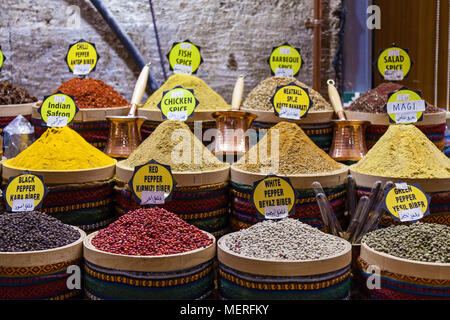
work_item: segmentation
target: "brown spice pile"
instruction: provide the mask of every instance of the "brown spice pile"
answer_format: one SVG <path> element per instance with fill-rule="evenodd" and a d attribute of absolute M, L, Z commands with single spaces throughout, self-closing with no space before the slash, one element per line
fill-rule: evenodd
<path fill-rule="evenodd" d="M 169 165 L 174 172 L 185 172 L 187 171 L 194 172 L 214 170 L 223 168 L 227 165 L 214 156 L 192 132 L 188 126 L 184 122 L 175 120 L 166 120 L 159 125 L 146 140 L 144 140 L 134 152 L 125 160 L 121 164 L 129 168 L 134 168 L 135 166 L 142 165 L 153 159 L 163 164 Z"/>
<path fill-rule="evenodd" d="M 35 102 L 37 101 L 37 97 L 32 97 L 27 91 L 15 85 L 8 81 L 3 81 L 5 82 L 0 82 L 0 105 L 4 105 L 23 104 Z"/>
<path fill-rule="evenodd" d="M 316 91 L 303 83 L 292 77 L 270 77 L 259 83 L 247 96 L 242 106 L 242 109 L 261 111 L 272 111 L 273 107 L 270 100 L 273 96 L 278 86 L 286 85 L 292 82 L 302 87 L 307 88 L 313 104 L 310 110 L 314 111 L 333 110 L 329 103 Z"/>
<path fill-rule="evenodd" d="M 395 83 L 390 82 L 386 82 L 381 84 L 375 88 L 365 93 L 356 99 L 346 110 L 351 111 L 373 113 L 386 113 L 384 107 L 387 102 L 389 94 L 403 87 L 403 85 Z M 438 107 L 426 103 L 426 108 L 425 113 L 435 113 L 440 111 Z"/>
<path fill-rule="evenodd" d="M 315 145 L 299 126 L 294 123 L 286 122 L 280 122 L 271 128 L 261 140 L 254 146 L 237 162 L 232 166 L 245 171 L 266 174 L 281 174 L 286 175 L 313 174 L 331 172 L 346 167 L 335 161 L 326 153 Z M 278 158 L 276 154 L 278 151 Z"/>
<path fill-rule="evenodd" d="M 63 83 L 62 85 L 52 93 L 56 93 L 59 90 L 65 94 L 74 96 L 77 107 L 84 109 L 85 108 L 108 108 L 121 107 L 129 105 L 129 102 L 110 86 L 100 80 L 89 78 L 83 79 L 77 78 L 73 78 Z"/>

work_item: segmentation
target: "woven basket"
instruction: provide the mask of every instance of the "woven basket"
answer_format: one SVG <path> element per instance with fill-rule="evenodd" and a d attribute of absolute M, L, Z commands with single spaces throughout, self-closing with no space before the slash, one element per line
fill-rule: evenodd
<path fill-rule="evenodd" d="M 372 148 L 373 146 L 387 130 L 390 124 L 389 119 L 387 114 L 376 114 L 360 112 L 344 111 L 348 120 L 359 120 L 370 121 L 371 123 L 366 130 L 366 144 L 368 149 Z M 422 121 L 415 124 L 441 151 L 444 150 L 445 144 L 446 116 L 445 112 L 437 112 L 439 113 L 424 114 Z"/>
<path fill-rule="evenodd" d="M 348 242 L 346 250 L 340 254 L 326 259 L 307 261 L 275 261 L 247 258 L 231 252 L 224 244 L 229 234 L 218 240 L 219 280 L 219 293 L 222 298 L 234 300 L 296 300 L 349 299 L 350 287 L 351 246 Z"/>
<path fill-rule="evenodd" d="M 184 253 L 162 256 L 131 256 L 109 253 L 96 249 L 91 242 L 96 233 L 92 233 L 84 240 L 85 274 L 85 287 L 87 298 L 95 300 L 102 299 L 139 300 L 160 299 L 164 300 L 171 299 L 186 299 L 190 300 L 207 298 L 214 290 L 214 278 L 213 261 L 215 256 L 216 246 L 215 240 L 209 247 Z"/>
<path fill-rule="evenodd" d="M 82 266 L 82 251 L 83 241 L 86 235 L 83 231 L 78 229 L 81 235 L 80 239 L 73 243 L 59 248 L 37 251 L 12 253 L 0 252 L 0 299 L 42 299 L 61 300 L 80 297 L 82 293 L 82 289 L 69 289 L 67 285 L 68 279 L 72 273 L 67 272 L 68 266 L 78 266 L 81 270 Z"/>
<path fill-rule="evenodd" d="M 105 148 L 109 134 L 109 130 L 110 126 L 108 121 L 106 120 L 106 116 L 122 116 L 127 115 L 130 107 L 126 106 L 127 107 L 109 108 L 103 108 L 81 109 L 76 115 L 73 121 L 69 126 L 71 128 L 81 135 L 84 139 L 92 145 L 101 150 Z M 33 106 L 31 122 L 34 127 L 36 139 L 38 138 L 46 131 L 47 127 L 43 121 L 38 111 L 38 106 Z"/>
<path fill-rule="evenodd" d="M 48 191 L 40 210 L 60 220 L 64 223 L 76 226 L 85 231 L 88 232 L 100 229 L 106 226 L 117 218 L 114 211 L 113 200 L 113 196 L 114 180 L 112 179 L 115 164 L 103 168 L 83 170 L 63 171 L 40 171 L 30 170 L 30 172 L 42 176 L 47 187 Z M 3 184 L 5 185 L 7 181 L 11 176 L 16 176 L 24 171 L 2 165 Z"/>
<path fill-rule="evenodd" d="M 314 191 L 311 187 L 312 182 L 317 181 L 321 183 L 333 209 L 334 213 L 343 226 L 346 224 L 344 215 L 345 211 L 345 205 L 346 190 L 345 181 L 348 169 L 346 167 L 329 175 L 305 176 L 289 176 L 290 180 L 297 192 L 298 196 L 295 205 L 295 212 L 289 217 L 297 219 L 312 226 L 323 230 L 324 226 L 321 216 L 320 210 L 317 204 Z M 232 197 L 231 206 L 231 216 L 230 220 L 231 226 L 234 231 L 246 228 L 260 221 L 256 210 L 250 200 L 253 189 L 253 182 L 265 177 L 262 175 L 247 173 L 232 166 L 231 173 L 231 193 Z"/>
<path fill-rule="evenodd" d="M 428 263 L 399 258 L 373 250 L 363 243 L 361 246 L 361 255 L 357 261 L 361 272 L 357 276 L 360 286 L 360 290 L 363 294 L 363 298 L 373 299 L 394 300 L 428 300 L 426 299 L 436 300 L 441 299 L 450 300 L 450 263 Z M 368 270 L 370 266 L 377 266 L 381 274 L 377 275 L 380 282 L 380 287 L 369 289 L 368 283 L 374 283 L 374 275 Z"/>
<path fill-rule="evenodd" d="M 427 223 L 436 223 L 450 226 L 450 179 L 403 179 L 368 175 L 355 172 L 351 170 L 349 171 L 356 180 L 358 198 L 371 192 L 371 189 L 376 180 L 382 181 L 383 185 L 388 181 L 396 183 L 406 182 L 406 183 L 419 185 L 423 191 L 427 193 L 431 198 L 429 205 L 430 214 L 423 217 L 420 221 Z M 393 218 L 390 214 L 386 213 L 382 218 L 379 224 L 380 227 L 386 227 L 391 225 L 410 224 L 406 222 L 403 223 Z"/>

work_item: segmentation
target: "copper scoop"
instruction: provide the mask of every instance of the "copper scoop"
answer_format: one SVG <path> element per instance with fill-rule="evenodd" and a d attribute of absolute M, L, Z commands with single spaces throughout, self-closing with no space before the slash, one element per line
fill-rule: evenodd
<path fill-rule="evenodd" d="M 257 116 L 248 112 L 239 111 L 244 89 L 244 76 L 240 75 L 237 80 L 233 91 L 231 111 L 223 111 L 215 112 L 211 115 L 215 118 L 217 131 L 212 152 L 217 156 L 232 156 L 235 161 L 246 152 L 248 151 L 250 138 L 247 131 L 251 126 L 251 124 L 256 117 Z"/>
<path fill-rule="evenodd" d="M 145 65 L 140 74 L 136 84 L 134 90 L 131 102 L 131 107 L 128 116 L 107 116 L 106 118 L 110 124 L 109 135 L 104 153 L 112 157 L 119 158 L 126 158 L 138 147 L 142 140 L 140 128 L 147 118 L 145 117 L 135 116 L 137 107 L 142 99 L 148 78 L 150 63 Z"/>
<path fill-rule="evenodd" d="M 367 152 L 367 149 L 365 141 L 365 131 L 370 122 L 366 121 L 358 121 L 346 120 L 345 114 L 338 91 L 334 86 L 334 81 L 330 79 L 327 81 L 328 87 L 328 92 L 330 100 L 334 108 L 339 120 L 332 120 L 333 126 L 333 138 L 331 148 L 329 154 L 335 161 L 354 162 L 361 160 Z"/>

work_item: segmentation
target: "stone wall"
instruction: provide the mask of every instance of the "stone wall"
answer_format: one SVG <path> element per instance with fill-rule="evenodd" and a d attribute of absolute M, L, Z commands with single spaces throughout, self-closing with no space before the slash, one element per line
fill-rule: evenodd
<path fill-rule="evenodd" d="M 305 61 L 298 78 L 307 84 L 312 86 L 313 42 L 313 29 L 305 27 L 306 19 L 313 19 L 313 0 L 192 0 L 188 1 L 170 0 L 153 0 L 166 71 L 170 75 L 166 54 L 174 42 L 188 39 L 200 46 L 204 62 L 200 67 L 197 75 L 202 78 L 229 102 L 235 80 L 239 74 L 246 74 L 246 93 L 260 81 L 271 75 L 266 61 L 272 47 L 287 42 L 300 49 Z M 0 4 L 0 45 L 7 58 L 0 74 L 0 80 L 10 80 L 39 97 L 47 94 L 72 77 L 64 61 L 69 44 L 82 38 L 95 44 L 101 56 L 96 70 L 91 76 L 105 81 L 130 100 L 139 71 L 120 42 L 88 0 L 2 0 Z M 151 73 L 160 85 L 165 81 L 160 64 L 148 0 L 103 0 L 123 29 L 130 36 L 146 61 L 152 61 Z M 338 44 L 337 37 L 341 0 L 323 0 L 324 12 L 322 73 L 323 93 L 326 79 L 335 77 L 332 62 Z M 80 12 L 79 25 L 74 27 L 73 23 L 77 21 L 77 8 Z"/>

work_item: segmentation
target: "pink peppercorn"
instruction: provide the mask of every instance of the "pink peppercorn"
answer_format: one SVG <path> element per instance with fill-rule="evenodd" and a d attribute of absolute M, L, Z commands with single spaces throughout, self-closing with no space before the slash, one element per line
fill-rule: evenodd
<path fill-rule="evenodd" d="M 191 251 L 200 248 L 207 247 L 213 243 L 213 239 L 196 227 L 185 222 L 173 213 L 161 208 L 150 208 L 146 209 L 138 209 L 130 212 L 122 216 L 116 221 L 100 231 L 92 240 L 92 244 L 98 249 L 104 251 L 117 254 L 150 256 L 167 255 Z"/>

